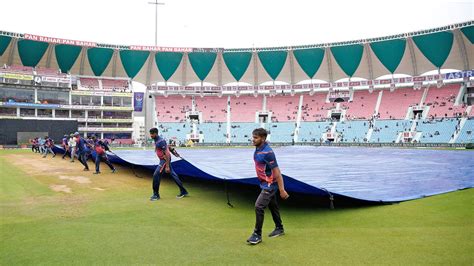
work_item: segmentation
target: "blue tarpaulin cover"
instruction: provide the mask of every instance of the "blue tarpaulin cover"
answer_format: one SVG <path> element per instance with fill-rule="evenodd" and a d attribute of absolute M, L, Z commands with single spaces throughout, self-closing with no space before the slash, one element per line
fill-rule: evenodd
<path fill-rule="evenodd" d="M 389 202 L 398 202 L 474 187 L 474 152 L 465 151 L 416 149 L 336 147 L 292 146 L 274 148 L 278 163 L 285 180 L 285 185 L 288 192 L 308 194 L 318 196 L 327 196 L 326 190 L 334 194 L 366 201 Z M 172 163 L 175 170 L 178 174 L 200 179 L 215 180 L 225 180 L 232 182 L 258 185 L 254 165 L 252 148 L 197 148 L 195 149 L 178 149 L 184 160 L 173 158 Z M 113 163 L 128 163 L 154 170 L 159 162 L 153 150 L 117 150 L 114 155 L 108 155 Z"/>

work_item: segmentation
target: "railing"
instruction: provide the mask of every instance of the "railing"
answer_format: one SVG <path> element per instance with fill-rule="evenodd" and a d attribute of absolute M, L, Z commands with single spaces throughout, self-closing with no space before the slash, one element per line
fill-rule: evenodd
<path fill-rule="evenodd" d="M 457 143 L 453 144 L 445 143 L 332 143 L 308 142 L 302 143 L 300 142 L 292 144 L 293 143 L 278 143 L 272 142 L 271 145 L 275 147 L 276 146 L 323 146 L 330 147 L 328 146 L 337 147 L 382 147 L 415 148 L 465 148 L 470 143 Z M 195 143 L 195 146 L 204 147 L 211 146 L 222 147 L 245 146 L 254 146 L 250 143 Z"/>
<path fill-rule="evenodd" d="M 437 82 L 447 82 L 452 80 L 461 79 L 467 82 L 474 77 L 474 70 L 461 71 L 439 74 L 422 76 L 382 79 L 355 81 L 350 81 L 326 83 L 303 84 L 293 85 L 278 85 L 240 86 L 166 86 L 156 85 L 148 86 L 147 89 L 155 93 L 161 93 L 166 92 L 178 94 L 200 94 L 203 96 L 207 94 L 213 94 L 225 92 L 238 92 L 242 91 L 253 92 L 269 92 L 275 94 L 280 93 L 284 91 L 299 92 L 303 90 L 318 91 L 325 91 L 329 90 L 332 93 L 336 88 L 341 93 L 347 93 L 354 88 L 368 88 L 370 89 L 389 86 L 395 90 L 396 85 L 403 86 L 410 84 L 409 87 L 421 88 L 424 83 Z"/>

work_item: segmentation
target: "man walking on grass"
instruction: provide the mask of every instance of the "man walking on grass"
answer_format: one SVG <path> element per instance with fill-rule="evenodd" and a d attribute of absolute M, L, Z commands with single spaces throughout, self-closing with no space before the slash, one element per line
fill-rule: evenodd
<path fill-rule="evenodd" d="M 155 151 L 160 161 L 160 162 L 153 175 L 153 182 L 152 186 L 153 190 L 153 194 L 150 198 L 151 201 L 155 201 L 160 199 L 159 191 L 160 181 L 163 175 L 167 174 L 171 175 L 171 176 L 180 189 L 180 193 L 175 197 L 182 198 L 188 196 L 188 192 L 184 187 L 179 177 L 174 171 L 171 165 L 171 153 L 177 157 L 180 157 L 174 148 L 169 148 L 167 143 L 165 139 L 158 135 L 158 128 L 153 128 L 149 130 L 150 136 L 154 141 L 155 145 Z"/>
<path fill-rule="evenodd" d="M 83 171 L 89 171 L 89 168 L 87 162 L 86 154 L 88 150 L 88 148 L 86 142 L 80 135 L 78 132 L 75 132 L 74 136 L 76 139 L 76 152 L 78 159 L 84 167 Z"/>
<path fill-rule="evenodd" d="M 255 203 L 256 220 L 255 227 L 253 234 L 248 238 L 247 243 L 254 245 L 260 243 L 262 240 L 262 229 L 264 218 L 264 209 L 268 206 L 271 212 L 275 227 L 274 231 L 269 234 L 269 237 L 275 237 L 283 235 L 284 231 L 282 221 L 280 215 L 277 200 L 278 193 L 282 199 L 286 199 L 290 196 L 285 190 L 282 176 L 278 166 L 274 152 L 266 141 L 267 135 L 267 131 L 261 127 L 253 131 L 253 144 L 256 148 L 254 154 L 254 159 L 257 176 L 260 182 L 261 192 Z"/>

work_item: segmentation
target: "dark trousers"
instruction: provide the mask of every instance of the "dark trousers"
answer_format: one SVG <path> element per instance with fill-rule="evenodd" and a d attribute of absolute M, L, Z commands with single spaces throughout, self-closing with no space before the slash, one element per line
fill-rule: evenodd
<path fill-rule="evenodd" d="M 101 154 L 103 155 L 96 154 L 95 163 L 96 168 L 96 172 L 99 172 L 100 170 L 100 162 L 103 161 L 108 165 L 111 170 L 113 170 L 115 169 L 113 165 L 112 165 L 108 159 L 106 154 Z"/>
<path fill-rule="evenodd" d="M 86 169 L 89 169 L 87 162 L 87 154 L 84 152 L 79 152 L 78 155 L 78 159 L 81 163 L 82 164 L 84 165 Z"/>
<path fill-rule="evenodd" d="M 279 211 L 277 200 L 278 188 L 266 190 L 262 189 L 255 203 L 256 221 L 254 232 L 259 235 L 263 234 L 262 233 L 262 228 L 264 220 L 264 212 L 266 207 L 268 206 L 271 212 L 274 223 L 276 228 L 283 228 L 282 222 Z"/>
<path fill-rule="evenodd" d="M 65 151 L 62 157 L 64 159 L 68 154 L 69 152 L 69 157 L 71 157 L 71 156 L 69 151 L 70 150 L 65 147 L 63 147 Z"/>
<path fill-rule="evenodd" d="M 171 165 L 170 166 L 170 173 L 166 173 L 165 171 L 165 167 L 161 168 L 165 163 L 164 159 L 163 161 L 160 161 L 160 165 L 156 168 L 154 173 L 153 176 L 153 181 L 152 186 L 154 195 L 159 195 L 160 179 L 161 181 L 162 176 L 167 174 L 171 176 L 179 188 L 181 193 L 187 193 L 187 192 L 178 176 L 174 171 Z"/>

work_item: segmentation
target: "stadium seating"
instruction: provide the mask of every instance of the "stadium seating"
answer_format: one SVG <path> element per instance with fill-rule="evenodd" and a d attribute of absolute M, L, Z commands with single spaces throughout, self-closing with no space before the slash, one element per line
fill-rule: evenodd
<path fill-rule="evenodd" d="M 6 72 L 13 73 L 24 74 L 33 75 L 33 69 L 32 67 L 24 66 L 13 65 L 11 66 L 5 66 L 1 69 Z"/>
<path fill-rule="evenodd" d="M 267 128 L 270 134 L 270 141 L 273 142 L 283 142 L 287 143 L 292 142 L 296 122 L 280 122 L 278 123 L 271 123 Z"/>
<path fill-rule="evenodd" d="M 409 131 L 413 122 L 409 120 L 376 120 L 374 123 L 374 129 L 369 142 L 376 143 L 391 143 L 395 142 L 397 138 L 399 133 L 405 131 Z"/>
<path fill-rule="evenodd" d="M 196 110 L 202 112 L 202 120 L 205 122 L 225 122 L 227 117 L 227 97 L 221 97 L 221 98 L 214 96 L 210 96 L 206 97 L 195 97 Z"/>
<path fill-rule="evenodd" d="M 231 120 L 234 122 L 255 122 L 256 112 L 262 110 L 262 97 L 246 96 L 241 96 L 239 97 L 231 97 L 230 103 L 231 105 Z"/>
<path fill-rule="evenodd" d="M 130 90 L 129 88 L 129 84 L 127 80 L 106 79 L 105 79 L 102 79 L 102 86 L 103 90 L 107 91 L 124 92 L 129 92 Z"/>
<path fill-rule="evenodd" d="M 158 127 L 159 132 L 159 136 L 160 135 L 164 137 L 168 140 L 172 139 L 176 139 L 180 141 L 185 141 L 186 139 L 186 135 L 190 133 L 192 128 L 190 124 L 186 123 L 160 123 Z"/>
<path fill-rule="evenodd" d="M 474 143 L 474 118 L 470 118 L 472 119 L 467 120 L 462 129 L 456 141 L 456 143 Z"/>
<path fill-rule="evenodd" d="M 412 88 L 399 88 L 392 92 L 388 90 L 384 90 L 379 110 L 380 119 L 404 119 L 408 110 L 409 106 L 415 106 L 419 104 L 422 98 L 423 93 L 423 89 L 419 90 L 415 90 Z"/>
<path fill-rule="evenodd" d="M 338 131 L 341 142 L 365 142 L 365 138 L 368 130 L 369 128 L 369 122 L 367 121 L 344 121 L 342 122 L 337 123 L 336 127 L 336 131 L 337 133 Z"/>
<path fill-rule="evenodd" d="M 204 143 L 225 143 L 226 141 L 226 136 L 227 132 L 226 123 L 203 123 L 198 125 L 198 131 L 200 134 L 204 134 Z"/>
<path fill-rule="evenodd" d="M 411 120 L 404 120 L 408 107 L 419 104 L 424 90 L 415 90 L 411 88 L 400 88 L 391 93 L 388 89 L 384 91 L 380 108 L 380 118 L 376 118 L 373 122 L 373 131 L 369 141 L 373 143 L 391 143 L 396 141 L 400 132 L 410 131 L 412 124 Z M 341 142 L 365 142 L 370 123 L 368 119 L 372 117 L 379 94 L 359 90 L 354 92 L 353 101 L 341 103 L 341 108 L 346 109 L 346 120 L 336 123 L 336 131 Z M 336 103 L 326 103 L 326 93 L 317 93 L 312 96 L 303 94 L 302 120 L 298 136 L 300 142 L 320 142 L 323 133 L 330 131 L 332 123 L 328 117 L 328 111 L 336 107 Z M 270 141 L 275 142 L 292 142 L 296 124 L 299 96 L 278 95 L 267 98 L 267 111 L 272 111 L 272 118 L 265 126 L 270 132 Z M 226 127 L 227 97 L 208 96 L 204 97 L 195 96 L 196 111 L 202 112 L 202 120 L 198 127 L 198 132 L 204 135 L 204 141 L 208 143 L 224 143 L 226 139 Z M 231 96 L 230 102 L 231 110 L 231 128 L 230 141 L 236 143 L 248 143 L 251 139 L 251 132 L 261 124 L 255 123 L 256 112 L 263 110 L 263 97 L 243 96 L 237 97 Z M 186 120 L 186 112 L 192 110 L 192 101 L 191 97 L 173 96 L 155 98 L 157 115 L 159 123 L 165 123 L 174 137 L 185 138 L 185 133 L 190 133 L 191 128 L 177 131 L 176 127 Z M 430 143 L 449 142 L 458 125 L 457 118 L 441 120 L 437 119 L 419 120 L 416 130 L 422 134 L 419 140 L 423 143 Z M 465 107 L 453 108 L 453 96 L 459 89 L 459 85 L 447 85 L 439 89 L 434 87 L 429 88 L 425 103 L 431 106 L 430 115 L 435 108 L 438 113 L 449 111 L 448 116 L 461 116 L 459 110 L 465 111 Z M 461 142 L 467 133 L 463 132 L 459 139 Z"/>
<path fill-rule="evenodd" d="M 95 78 L 88 78 L 82 77 L 78 80 L 80 80 L 80 85 L 79 89 L 86 90 L 100 90 L 114 92 L 131 92 L 131 88 L 129 86 L 129 82 L 126 80 L 120 79 L 103 79 L 101 80 L 102 84 L 102 87 L 100 87 L 99 82 L 99 80 Z"/>
<path fill-rule="evenodd" d="M 359 90 L 354 92 L 353 98 L 352 102 L 345 102 L 341 103 L 342 108 L 346 110 L 346 119 L 362 119 L 366 120 L 371 118 L 374 113 L 379 93 L 377 92 L 369 93 L 369 90 L 363 90 L 361 91 Z"/>
<path fill-rule="evenodd" d="M 260 125 L 256 123 L 232 123 L 231 126 L 231 142 L 236 143 L 250 143 L 252 138 L 252 131 L 256 128 L 260 127 Z"/>
<path fill-rule="evenodd" d="M 164 97 L 155 97 L 155 106 L 157 114 L 157 118 L 159 122 L 182 122 L 186 120 L 186 112 L 191 111 L 192 107 L 192 101 L 190 97 L 184 98 L 180 96 L 170 96 L 166 98 Z"/>
<path fill-rule="evenodd" d="M 294 96 L 286 95 L 282 95 L 284 96 L 267 97 L 267 111 L 272 112 L 272 116 L 271 121 L 275 122 L 296 121 L 297 114 L 299 101 L 299 95 Z"/>
<path fill-rule="evenodd" d="M 299 142 L 318 142 L 322 141 L 322 134 L 331 130 L 331 122 L 303 122 L 300 124 L 299 133 Z"/>
<path fill-rule="evenodd" d="M 422 143 L 447 143 L 451 138 L 460 120 L 459 119 L 451 118 L 445 119 L 441 118 L 441 119 L 430 120 L 426 120 L 418 121 L 416 129 L 418 132 L 422 132 L 422 137 L 418 140 Z"/>
<path fill-rule="evenodd" d="M 99 83 L 98 79 L 92 78 L 80 78 L 80 88 L 78 89 L 95 90 L 99 90 Z"/>
<path fill-rule="evenodd" d="M 337 103 L 326 103 L 327 93 L 317 93 L 312 96 L 308 95 L 304 95 L 302 109 L 302 116 L 301 121 L 323 121 L 328 119 L 328 110 L 335 107 Z"/>
<path fill-rule="evenodd" d="M 454 106 L 454 104 L 456 97 L 459 92 L 460 86 L 459 84 L 450 84 L 444 86 L 440 88 L 433 87 L 429 88 L 425 101 L 424 105 L 430 106 L 429 116 L 434 118 L 449 117 L 454 117 L 465 112 L 466 106 L 461 105 L 459 106 Z"/>
<path fill-rule="evenodd" d="M 36 67 L 35 70 L 36 74 L 42 76 L 51 76 L 60 77 L 64 77 L 67 75 L 65 74 L 60 73 L 58 69 L 46 68 Z"/>

